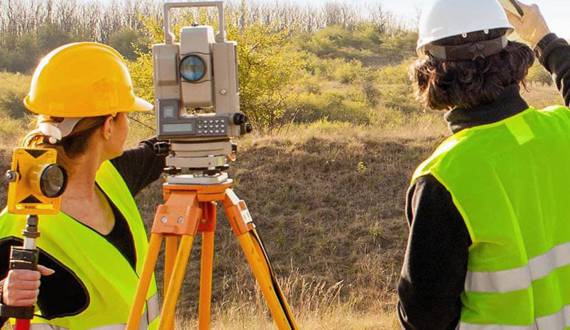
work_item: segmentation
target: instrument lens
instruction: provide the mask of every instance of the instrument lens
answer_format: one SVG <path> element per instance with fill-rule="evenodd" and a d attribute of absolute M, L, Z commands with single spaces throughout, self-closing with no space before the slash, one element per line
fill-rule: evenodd
<path fill-rule="evenodd" d="M 204 60 L 200 57 L 196 55 L 188 55 L 181 61 L 180 66 L 180 72 L 183 79 L 191 83 L 195 83 L 203 79 L 206 74 L 206 64 Z"/>
<path fill-rule="evenodd" d="M 50 198 L 54 198 L 58 197 L 62 195 L 66 187 L 67 183 L 67 175 L 64 169 L 60 166 L 56 164 L 51 164 L 46 167 L 42 172 L 40 176 L 40 185 L 41 191 L 46 197 Z"/>

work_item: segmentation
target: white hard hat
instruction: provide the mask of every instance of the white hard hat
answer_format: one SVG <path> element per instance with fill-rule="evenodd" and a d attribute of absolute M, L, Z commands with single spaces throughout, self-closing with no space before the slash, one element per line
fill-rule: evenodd
<path fill-rule="evenodd" d="M 498 0 L 431 0 L 431 2 L 423 9 L 419 25 L 419 37 L 417 49 L 422 50 L 426 45 L 452 36 L 463 35 L 473 32 L 504 28 L 513 30 L 512 26 L 509 22 L 505 12 Z"/>

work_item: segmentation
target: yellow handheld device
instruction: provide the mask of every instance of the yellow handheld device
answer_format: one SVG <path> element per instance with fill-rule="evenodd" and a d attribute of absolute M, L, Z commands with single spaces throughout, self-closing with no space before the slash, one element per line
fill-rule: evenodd
<path fill-rule="evenodd" d="M 10 256 L 10 269 L 37 270 L 39 251 L 36 247 L 36 241 L 40 236 L 38 224 L 40 215 L 53 215 L 59 212 L 61 204 L 61 197 L 67 184 L 67 175 L 65 171 L 57 162 L 57 151 L 53 149 L 39 148 L 15 148 L 13 154 L 11 169 L 6 172 L 6 178 L 9 182 L 7 204 L 8 212 L 20 215 L 26 215 L 26 226 L 22 233 L 24 238 L 23 247 L 12 246 Z M 30 329 L 30 321 L 34 316 L 35 306 L 9 306 L 0 302 L 0 316 L 4 318 L 16 318 L 16 329 Z"/>
<path fill-rule="evenodd" d="M 517 1 L 518 0 L 499 0 L 499 1 L 505 10 L 521 18 L 524 16 L 524 12 L 521 7 Z"/>
<path fill-rule="evenodd" d="M 57 151 L 53 149 L 31 148 L 16 148 L 14 151 L 10 170 L 6 172 L 6 177 L 9 182 L 7 203 L 9 213 L 16 214 L 53 215 L 58 213 L 60 209 L 61 199 L 60 197 L 64 191 L 67 183 L 67 175 L 64 169 L 60 166 L 56 164 L 57 158 Z"/>

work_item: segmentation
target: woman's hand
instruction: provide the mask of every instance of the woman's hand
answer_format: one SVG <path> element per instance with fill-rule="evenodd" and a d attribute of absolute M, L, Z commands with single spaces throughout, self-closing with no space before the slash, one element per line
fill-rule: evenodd
<path fill-rule="evenodd" d="M 539 8 L 536 4 L 530 5 L 526 5 L 520 2 L 518 2 L 524 13 L 522 18 L 515 15 L 507 11 L 507 15 L 511 24 L 515 27 L 515 30 L 519 36 L 530 44 L 532 48 L 535 48 L 540 41 L 548 34 L 551 32 Z"/>
<path fill-rule="evenodd" d="M 40 281 L 41 276 L 48 276 L 53 274 L 55 270 L 39 265 L 37 271 L 17 269 L 9 271 L 8 275 L 4 281 L 2 293 L 2 303 L 9 306 L 20 307 L 31 306 L 35 305 L 39 293 Z"/>

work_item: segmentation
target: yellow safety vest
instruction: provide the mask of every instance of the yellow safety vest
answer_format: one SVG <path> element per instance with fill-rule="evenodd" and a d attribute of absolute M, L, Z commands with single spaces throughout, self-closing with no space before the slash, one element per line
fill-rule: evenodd
<path fill-rule="evenodd" d="M 32 320 L 32 330 L 64 329 L 81 330 L 93 329 L 100 330 L 123 330 L 134 298 L 139 277 L 148 248 L 148 243 L 144 225 L 136 204 L 124 180 L 109 161 L 102 164 L 96 176 L 96 182 L 124 216 L 132 233 L 136 254 L 136 272 L 125 257 L 107 240 L 93 230 L 63 213 L 53 216 L 40 216 L 39 226 L 41 235 L 37 242 L 38 248 L 49 255 L 69 269 L 81 282 L 87 291 L 89 305 L 77 315 L 62 317 L 48 320 L 38 316 Z M 147 302 L 141 323 L 141 329 L 158 329 L 159 304 L 154 278 L 147 296 Z M 0 239 L 11 237 L 22 238 L 21 232 L 26 223 L 25 216 L 11 215 L 5 209 L 0 215 Z"/>
<path fill-rule="evenodd" d="M 414 181 L 421 176 L 431 174 L 448 190 L 468 229 L 472 242 L 469 252 L 465 289 L 461 297 L 462 307 L 459 330 L 558 330 L 570 328 L 570 109 L 563 107 L 552 107 L 542 110 L 530 109 L 501 121 L 464 130 L 446 140 L 428 160 L 419 167 L 414 176 Z"/>

